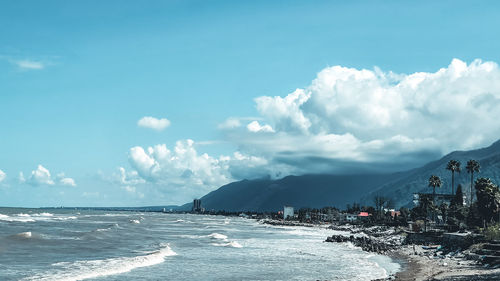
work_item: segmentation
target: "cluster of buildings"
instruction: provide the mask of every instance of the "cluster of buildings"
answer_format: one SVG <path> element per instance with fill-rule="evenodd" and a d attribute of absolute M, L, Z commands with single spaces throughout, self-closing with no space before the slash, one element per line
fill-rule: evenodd
<path fill-rule="evenodd" d="M 352 222 L 366 220 L 371 218 L 372 214 L 367 212 L 362 211 L 354 213 L 342 212 L 334 208 L 312 209 L 301 209 L 296 213 L 294 212 L 294 208 L 290 206 L 284 206 L 283 211 L 279 211 L 278 215 L 285 220 L 297 220 L 305 222 Z M 384 213 L 390 214 L 393 218 L 401 215 L 400 211 L 397 211 L 393 209 L 384 209 Z"/>

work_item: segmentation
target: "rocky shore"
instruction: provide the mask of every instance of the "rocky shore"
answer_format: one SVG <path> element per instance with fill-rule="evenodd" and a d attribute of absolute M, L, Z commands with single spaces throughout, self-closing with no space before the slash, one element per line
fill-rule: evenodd
<path fill-rule="evenodd" d="M 409 234 L 400 229 L 380 226 L 366 227 L 347 225 L 333 226 L 329 228 L 349 234 L 338 234 L 327 237 L 325 242 L 344 243 L 348 242 L 366 251 L 387 255 L 401 262 L 404 270 L 383 280 L 395 280 L 428 281 L 432 280 L 451 281 L 500 280 L 500 264 L 486 264 L 485 261 L 488 256 L 475 254 L 483 251 L 480 244 L 475 244 L 467 239 L 456 240 L 450 239 L 450 241 L 441 239 L 437 240 L 431 234 L 427 242 L 421 237 Z"/>

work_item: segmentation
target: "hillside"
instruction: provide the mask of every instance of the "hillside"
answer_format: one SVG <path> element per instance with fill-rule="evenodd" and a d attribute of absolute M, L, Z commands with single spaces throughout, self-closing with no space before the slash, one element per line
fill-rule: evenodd
<path fill-rule="evenodd" d="M 201 198 L 203 207 L 209 210 L 244 211 L 274 211 L 282 209 L 285 204 L 298 208 L 302 207 L 319 208 L 327 206 L 335 206 L 343 209 L 348 204 L 359 200 L 361 194 L 365 194 L 384 183 L 395 180 L 404 175 L 402 172 L 393 174 L 336 175 L 314 175 L 290 176 L 277 180 L 262 179 L 258 180 L 244 180 L 231 183 L 209 193 Z M 187 209 L 191 208 L 191 203 L 187 203 L 180 209 Z"/>
<path fill-rule="evenodd" d="M 455 187 L 460 183 L 466 192 L 470 190 L 470 177 L 465 168 L 467 161 L 473 159 L 479 161 L 481 166 L 481 171 L 478 175 L 474 175 L 475 178 L 480 177 L 490 177 L 495 183 L 500 184 L 500 140 L 488 147 L 476 150 L 464 151 L 456 151 L 449 154 L 436 161 L 431 162 L 419 168 L 407 172 L 407 175 L 396 180 L 385 183 L 365 196 L 360 199 L 364 203 L 369 202 L 374 195 L 377 194 L 389 197 L 393 199 L 397 207 L 402 206 L 411 206 L 411 195 L 416 192 L 431 192 L 432 188 L 428 187 L 428 180 L 431 175 L 436 175 L 440 177 L 442 182 L 442 187 L 435 192 L 440 193 L 451 193 L 451 172 L 445 169 L 449 160 L 453 159 L 461 162 L 461 173 L 455 175 Z"/>

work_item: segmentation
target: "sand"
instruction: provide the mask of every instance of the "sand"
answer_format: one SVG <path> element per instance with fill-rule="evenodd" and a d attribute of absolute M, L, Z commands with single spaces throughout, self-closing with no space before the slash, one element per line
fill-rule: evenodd
<path fill-rule="evenodd" d="M 449 281 L 454 280 L 458 281 L 473 280 L 500 280 L 500 268 L 492 269 L 481 266 L 474 261 L 466 260 L 460 257 L 452 257 L 434 256 L 434 250 L 425 250 L 420 246 L 415 245 L 415 253 L 413 246 L 403 246 L 399 249 L 391 253 L 390 256 L 395 259 L 401 261 L 404 270 L 387 279 L 390 280 L 403 280 L 414 281 L 437 280 Z"/>

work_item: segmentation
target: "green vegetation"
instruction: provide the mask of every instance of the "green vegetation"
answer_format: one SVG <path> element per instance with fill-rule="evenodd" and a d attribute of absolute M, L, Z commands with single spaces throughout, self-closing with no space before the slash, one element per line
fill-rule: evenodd
<path fill-rule="evenodd" d="M 433 201 L 435 204 L 435 191 L 436 187 L 441 187 L 441 180 L 438 176 L 432 175 L 431 176 L 429 179 L 429 187 L 432 187 L 433 189 Z"/>
<path fill-rule="evenodd" d="M 487 228 L 481 229 L 482 234 L 484 235 L 486 239 L 491 240 L 500 240 L 500 223 L 499 223 L 488 226 Z"/>
<path fill-rule="evenodd" d="M 436 194 L 436 188 L 441 187 L 442 183 L 441 178 L 435 175 L 431 175 L 428 181 L 428 187 L 432 187 L 432 193 L 418 193 L 416 200 L 417 205 L 411 210 L 406 209 L 405 223 L 409 220 L 413 221 L 414 231 L 423 228 L 424 231 L 428 231 L 429 224 L 432 229 L 445 231 L 470 230 L 482 232 L 489 239 L 500 239 L 500 189 L 491 179 L 483 177 L 477 178 L 474 182 L 474 174 L 480 173 L 480 165 L 478 161 L 474 160 L 469 160 L 466 167 L 467 171 L 471 176 L 471 192 L 475 189 L 475 202 L 473 194 L 466 196 L 469 198 L 467 206 L 465 203 L 463 188 L 461 184 L 458 185 L 456 191 L 454 187 L 454 176 L 455 172 L 460 172 L 460 162 L 455 160 L 450 160 L 445 168 L 451 172 L 452 194 Z M 375 205 L 375 211 L 373 219 L 380 223 L 384 223 L 384 214 L 383 210 L 386 210 L 386 202 L 391 200 L 387 198 L 376 195 L 373 200 Z M 400 222 L 403 216 L 402 214 L 397 218 Z"/>
<path fill-rule="evenodd" d="M 473 201 L 473 177 L 475 172 L 478 173 L 480 172 L 480 163 L 475 160 L 469 160 L 467 163 L 466 168 L 467 172 L 471 174 L 470 194 L 470 205 L 472 205 Z"/>
<path fill-rule="evenodd" d="M 456 172 L 460 173 L 460 165 L 461 165 L 459 161 L 455 160 L 450 160 L 447 164 L 447 165 L 446 169 L 450 171 L 451 171 L 452 175 L 452 194 L 454 194 L 454 173 Z"/>

